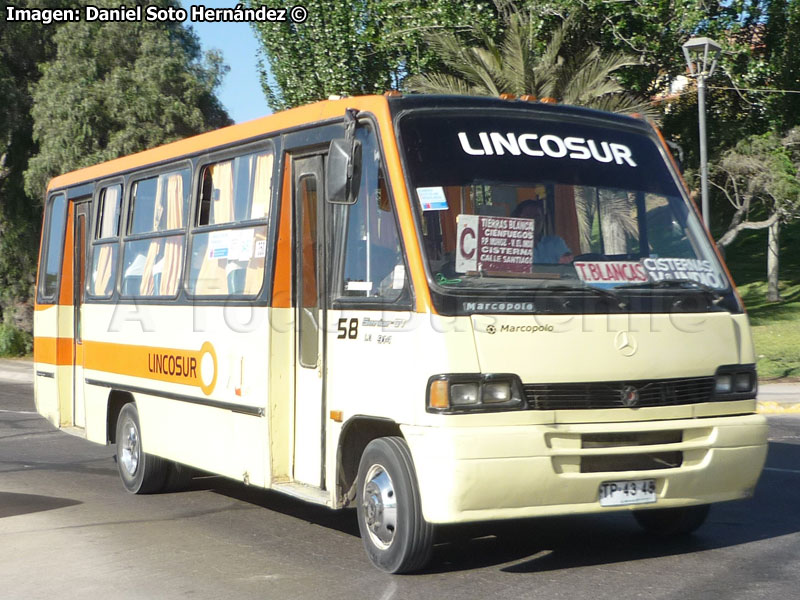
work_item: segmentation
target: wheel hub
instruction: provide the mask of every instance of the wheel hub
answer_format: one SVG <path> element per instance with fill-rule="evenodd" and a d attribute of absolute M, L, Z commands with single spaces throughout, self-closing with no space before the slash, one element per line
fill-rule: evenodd
<path fill-rule="evenodd" d="M 136 473 L 138 467 L 140 452 L 139 435 L 136 427 L 132 422 L 128 421 L 124 425 L 123 429 L 122 444 L 122 451 L 119 459 L 128 474 L 132 476 Z"/>
<path fill-rule="evenodd" d="M 378 547 L 385 549 L 391 545 L 395 536 L 397 521 L 397 509 L 395 492 L 391 478 L 381 465 L 373 465 L 368 472 L 366 477 L 362 501 L 367 528 L 371 539 Z"/>

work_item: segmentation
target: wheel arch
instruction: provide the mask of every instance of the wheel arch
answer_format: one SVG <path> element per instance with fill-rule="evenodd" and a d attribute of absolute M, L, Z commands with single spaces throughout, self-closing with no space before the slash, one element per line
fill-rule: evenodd
<path fill-rule="evenodd" d="M 342 507 L 350 506 L 356 497 L 356 485 L 360 460 L 364 450 L 371 441 L 378 438 L 393 436 L 403 437 L 400 427 L 396 422 L 390 419 L 371 417 L 357 415 L 347 420 L 342 429 L 339 439 L 337 451 L 337 506 Z"/>
<path fill-rule="evenodd" d="M 112 389 L 108 397 L 107 404 L 106 427 L 106 440 L 107 444 L 112 444 L 116 443 L 116 431 L 119 415 L 124 405 L 128 403 L 136 403 L 133 395 L 129 392 Z"/>

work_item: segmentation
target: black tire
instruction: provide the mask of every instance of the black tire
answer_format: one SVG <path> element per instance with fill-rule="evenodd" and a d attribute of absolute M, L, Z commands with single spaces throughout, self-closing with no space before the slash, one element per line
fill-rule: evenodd
<path fill-rule="evenodd" d="M 177 492 L 187 490 L 197 472 L 194 468 L 188 466 L 174 461 L 167 461 L 167 473 L 163 489 L 164 492 Z"/>
<path fill-rule="evenodd" d="M 695 505 L 697 506 L 634 511 L 633 515 L 640 526 L 649 532 L 664 537 L 688 535 L 700 527 L 705 521 L 709 513 L 710 505 Z"/>
<path fill-rule="evenodd" d="M 405 440 L 399 437 L 387 437 L 374 440 L 368 444 L 362 455 L 359 468 L 357 486 L 357 510 L 359 530 L 369 559 L 378 569 L 390 573 L 404 573 L 418 570 L 424 567 L 430 559 L 433 543 L 433 526 L 426 522 L 422 513 L 419 489 L 411 455 Z"/>
<path fill-rule="evenodd" d="M 168 461 L 156 456 L 143 452 L 141 443 L 142 437 L 137 408 L 133 402 L 124 405 L 118 417 L 116 429 L 117 466 L 123 484 L 126 490 L 135 494 L 148 494 L 162 491 L 166 482 L 169 468 Z"/>

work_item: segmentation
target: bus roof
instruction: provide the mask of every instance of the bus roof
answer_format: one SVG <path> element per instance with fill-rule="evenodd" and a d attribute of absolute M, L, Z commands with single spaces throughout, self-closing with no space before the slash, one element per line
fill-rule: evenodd
<path fill-rule="evenodd" d="M 284 130 L 309 125 L 343 116 L 346 108 L 354 108 L 388 116 L 389 109 L 394 115 L 402 111 L 422 108 L 435 109 L 499 109 L 528 111 L 554 115 L 579 115 L 649 128 L 645 121 L 626 116 L 573 106 L 484 97 L 420 95 L 402 95 L 391 97 L 374 95 L 349 97 L 333 100 L 326 100 L 302 106 L 243 123 L 218 129 L 109 161 L 56 176 L 49 182 L 48 192 L 78 184 L 86 183 L 144 167 L 154 165 L 267 135 Z"/>
<path fill-rule="evenodd" d="M 222 128 L 173 142 L 144 151 L 73 171 L 54 177 L 48 184 L 48 192 L 78 184 L 85 183 L 144 167 L 192 155 L 231 144 L 257 138 L 275 132 L 344 116 L 345 109 L 350 107 L 374 112 L 387 111 L 387 101 L 383 96 L 362 96 L 360 97 L 347 97 L 337 100 L 326 100 L 283 111 L 243 123 Z"/>

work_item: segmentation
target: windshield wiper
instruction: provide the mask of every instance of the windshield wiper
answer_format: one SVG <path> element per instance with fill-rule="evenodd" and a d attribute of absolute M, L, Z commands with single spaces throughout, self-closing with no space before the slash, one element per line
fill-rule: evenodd
<path fill-rule="evenodd" d="M 725 296 L 718 290 L 702 283 L 692 280 L 683 279 L 685 280 L 662 280 L 655 282 L 651 282 L 616 286 L 616 289 L 679 289 L 704 292 L 711 302 L 715 307 L 725 300 Z"/>
<path fill-rule="evenodd" d="M 557 285 L 541 285 L 536 288 L 537 290 L 543 290 L 555 292 L 572 292 L 576 291 L 584 293 L 589 293 L 599 297 L 611 300 L 620 308 L 625 308 L 627 304 L 617 293 L 612 290 L 585 285 L 581 286 Z"/>

